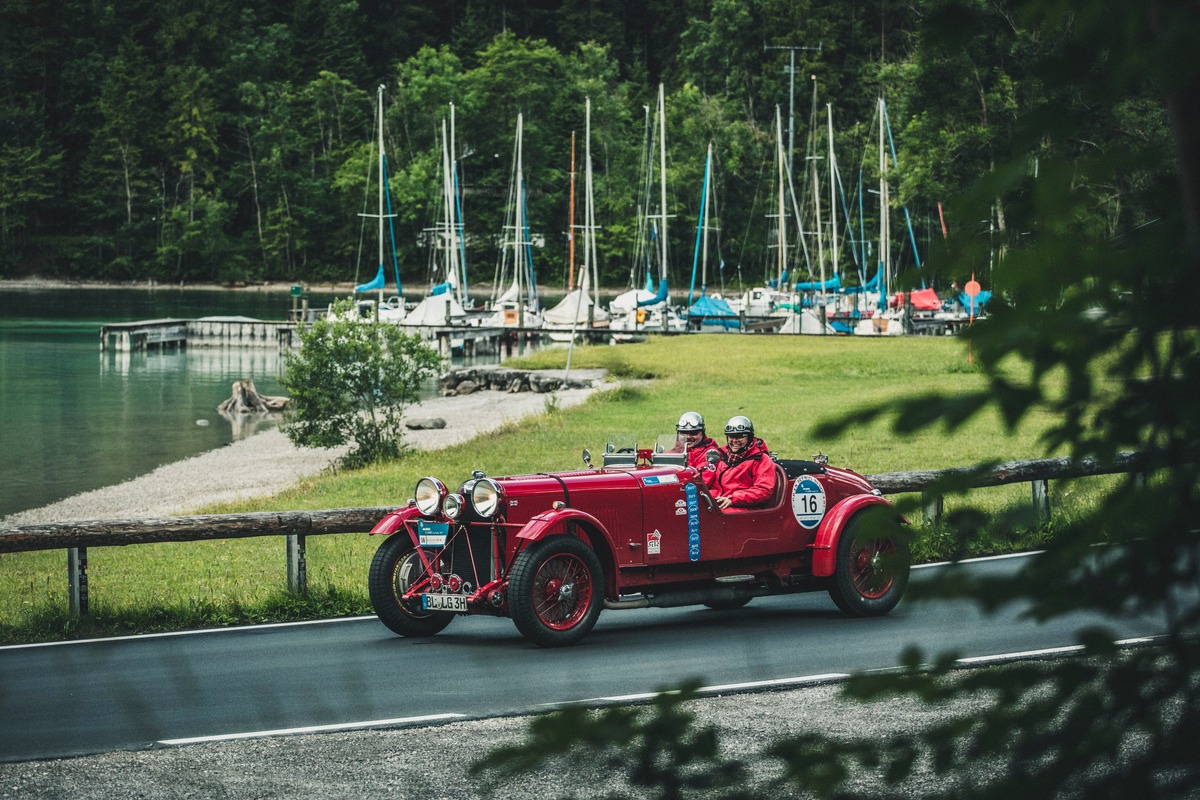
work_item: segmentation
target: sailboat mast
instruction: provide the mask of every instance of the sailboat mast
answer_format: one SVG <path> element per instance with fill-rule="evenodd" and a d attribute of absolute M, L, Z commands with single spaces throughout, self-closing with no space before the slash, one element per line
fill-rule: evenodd
<path fill-rule="evenodd" d="M 380 270 L 383 270 L 385 232 L 384 228 L 385 212 L 385 185 L 386 177 L 385 168 L 386 164 L 384 148 L 384 130 L 383 125 L 384 107 L 383 96 L 385 87 L 381 84 L 377 89 L 379 168 L 378 208 L 378 262 Z M 383 295 L 383 287 L 379 288 L 379 305 L 382 305 Z"/>
<path fill-rule="evenodd" d="M 457 170 L 456 145 L 455 105 L 449 102 L 450 115 L 449 136 L 450 194 L 448 198 L 451 206 L 450 217 L 453 226 L 451 240 L 454 252 L 454 273 L 456 277 L 453 284 L 458 301 L 465 306 L 467 294 L 465 240 L 463 235 L 459 202 L 459 190 Z"/>
<path fill-rule="evenodd" d="M 458 285 L 457 274 L 457 249 L 454 203 L 455 199 L 450 152 L 450 139 L 448 134 L 446 120 L 442 120 L 442 163 L 444 212 L 442 225 L 443 233 L 441 239 L 443 246 L 445 273 L 444 279 L 455 291 Z"/>
<path fill-rule="evenodd" d="M 516 205 L 515 214 L 516 228 L 514 242 L 514 266 L 518 289 L 517 297 L 518 309 L 518 327 L 524 328 L 524 271 L 526 267 L 523 257 L 523 244 L 525 228 L 524 215 L 523 162 L 523 114 L 518 113 L 516 141 L 517 149 L 516 184 Z"/>
<path fill-rule="evenodd" d="M 831 243 L 832 271 L 835 276 L 839 273 L 838 241 L 836 182 L 836 163 L 834 151 L 831 104 L 827 104 L 828 157 L 829 173 Z M 824 272 L 822 272 L 822 284 L 825 280 Z M 824 291 L 824 284 L 821 289 Z"/>
<path fill-rule="evenodd" d="M 701 294 L 704 294 L 707 284 L 708 234 L 709 205 L 712 192 L 711 183 L 712 141 L 710 141 L 707 150 L 704 183 L 704 189 L 702 223 L 703 238 L 702 245 L 702 267 Z"/>
<path fill-rule="evenodd" d="M 595 217 L 593 191 L 593 172 L 590 152 L 591 130 L 590 121 L 591 99 L 586 97 L 585 112 L 585 206 L 584 213 L 585 235 L 584 239 L 585 247 L 585 276 L 590 283 L 595 296 L 593 308 L 599 308 L 599 291 L 598 268 L 595 235 Z"/>
<path fill-rule="evenodd" d="M 782 142 L 782 128 L 780 107 L 776 105 L 776 134 L 777 190 L 778 244 L 776 286 L 778 290 L 782 292 L 784 273 L 786 268 L 787 234 L 785 199 L 785 163 Z"/>
<path fill-rule="evenodd" d="M 662 218 L 662 229 L 660 237 L 660 281 L 665 282 L 667 278 L 667 205 L 665 155 L 665 108 L 663 84 L 660 83 L 659 88 L 658 108 L 660 127 L 660 206 Z"/>
<path fill-rule="evenodd" d="M 891 283 L 889 273 L 890 255 L 889 251 L 888 210 L 889 205 L 887 181 L 887 162 L 885 152 L 884 128 L 885 102 L 881 96 L 878 103 L 879 109 L 879 140 L 880 202 L 880 282 L 881 300 L 886 301 Z"/>
<path fill-rule="evenodd" d="M 569 211 L 568 234 L 568 281 L 567 288 L 568 292 L 574 290 L 575 240 L 576 233 L 575 222 L 575 184 L 576 166 L 575 162 L 576 146 L 575 132 L 572 130 L 571 141 L 571 156 L 569 180 Z"/>

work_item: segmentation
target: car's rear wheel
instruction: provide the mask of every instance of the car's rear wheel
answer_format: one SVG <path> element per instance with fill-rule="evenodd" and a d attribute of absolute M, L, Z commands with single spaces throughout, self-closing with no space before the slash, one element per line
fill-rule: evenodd
<path fill-rule="evenodd" d="M 572 536 L 555 535 L 534 543 L 517 556 L 509 579 L 508 602 L 510 613 L 518 630 L 528 639 L 542 647 L 559 647 L 576 643 L 592 629 L 601 611 L 604 584 L 603 567 L 596 553 L 583 541 Z"/>
<path fill-rule="evenodd" d="M 899 601 L 908 582 L 910 557 L 907 542 L 903 536 L 898 521 L 893 519 L 884 520 L 877 516 L 869 520 L 861 513 L 852 518 L 840 538 L 837 550 L 835 570 L 828 593 L 840 610 L 852 616 L 862 617 L 881 616 L 891 611 Z"/>
<path fill-rule="evenodd" d="M 403 533 L 388 536 L 377 550 L 371 565 L 368 582 L 370 599 L 377 617 L 392 631 L 405 637 L 422 637 L 431 636 L 441 631 L 453 620 L 454 614 L 447 612 L 431 612 L 422 610 L 419 599 L 404 600 L 405 594 L 428 579 L 428 571 L 415 546 Z"/>

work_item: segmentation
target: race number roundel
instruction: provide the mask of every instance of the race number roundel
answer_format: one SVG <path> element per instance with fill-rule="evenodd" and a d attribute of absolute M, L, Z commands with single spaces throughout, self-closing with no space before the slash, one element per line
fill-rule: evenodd
<path fill-rule="evenodd" d="M 794 516 L 801 526 L 807 529 L 812 529 L 818 526 L 826 512 L 826 497 L 824 489 L 820 482 L 811 476 L 806 475 L 799 478 L 795 483 L 791 497 L 791 503 Z"/>

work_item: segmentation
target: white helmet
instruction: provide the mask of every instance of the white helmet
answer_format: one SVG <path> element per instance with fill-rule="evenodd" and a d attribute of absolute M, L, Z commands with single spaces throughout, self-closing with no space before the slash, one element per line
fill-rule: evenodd
<path fill-rule="evenodd" d="M 726 436 L 733 434 L 734 435 L 746 434 L 753 438 L 754 434 L 754 427 L 749 417 L 738 415 L 730 418 L 726 424 L 725 429 Z"/>
<path fill-rule="evenodd" d="M 702 432 L 706 429 L 703 417 L 698 413 L 693 411 L 689 411 L 682 414 L 677 423 L 676 428 L 677 432 L 694 432 L 698 431 Z"/>

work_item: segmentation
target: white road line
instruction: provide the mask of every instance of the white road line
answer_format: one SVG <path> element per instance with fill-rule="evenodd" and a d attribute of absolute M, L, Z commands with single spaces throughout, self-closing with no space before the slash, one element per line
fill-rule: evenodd
<path fill-rule="evenodd" d="M 466 715 L 454 713 L 443 713 L 423 716 L 321 725 L 282 729 L 160 740 L 157 744 L 171 746 L 269 737 L 313 733 L 324 733 L 355 730 L 367 728 L 442 721 L 456 719 L 465 719 Z"/>
<path fill-rule="evenodd" d="M 23 649 L 133 641 L 247 631 L 259 631 L 280 628 L 332 624 L 346 622 L 370 620 L 376 619 L 375 615 L 346 617 L 275 623 L 255 624 L 230 627 L 175 631 L 82 639 L 7 645 L 0 645 L 0 651 Z"/>
<path fill-rule="evenodd" d="M 919 569 L 943 566 L 951 566 L 957 564 L 966 564 L 1026 557 L 1037 555 L 1045 551 L 1025 551 L 1014 553 L 979 557 L 950 562 L 952 561 L 933 562 L 914 565 L 910 569 Z"/>
<path fill-rule="evenodd" d="M 697 694 L 712 694 L 766 688 L 812 684 L 843 680 L 849 677 L 849 674 L 839 673 L 824 674 L 709 686 L 701 687 L 696 690 Z M 652 699 L 663 694 L 677 694 L 679 690 L 669 690 L 665 692 L 649 692 L 626 695 L 589 698 L 581 700 L 541 704 L 545 706 L 560 706 L 577 704 L 634 702 Z"/>
<path fill-rule="evenodd" d="M 985 664 L 991 662 L 1017 660 L 1028 658 L 1035 658 L 1047 655 L 1081 652 L 1085 649 L 1083 645 L 1073 645 L 1051 648 L 957 659 L 956 664 Z M 1138 637 L 1113 642 L 1119 647 L 1126 647 L 1154 642 L 1158 637 Z"/>

